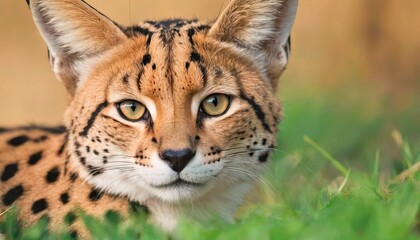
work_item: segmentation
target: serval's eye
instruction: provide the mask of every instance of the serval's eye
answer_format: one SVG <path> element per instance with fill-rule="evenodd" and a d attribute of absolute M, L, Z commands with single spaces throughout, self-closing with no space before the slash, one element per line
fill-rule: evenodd
<path fill-rule="evenodd" d="M 204 99 L 201 104 L 200 110 L 206 114 L 210 116 L 219 116 L 225 114 L 229 108 L 230 107 L 231 97 L 227 95 L 223 94 L 213 94 Z"/>
<path fill-rule="evenodd" d="M 132 122 L 138 121 L 142 118 L 146 111 L 146 107 L 142 104 L 136 101 L 132 100 L 124 100 L 117 104 L 118 109 L 120 116 L 129 121 L 134 121 Z"/>

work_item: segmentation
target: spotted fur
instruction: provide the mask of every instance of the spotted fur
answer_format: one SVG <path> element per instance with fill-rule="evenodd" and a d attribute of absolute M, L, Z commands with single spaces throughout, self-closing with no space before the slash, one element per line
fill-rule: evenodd
<path fill-rule="evenodd" d="M 266 165 L 271 152 L 275 147 L 281 109 L 275 95 L 278 80 L 290 56 L 290 33 L 297 7 L 297 0 L 232 0 L 215 22 L 209 24 L 194 20 L 173 19 L 162 21 L 146 21 L 135 26 L 125 27 L 115 23 L 83 1 L 75 0 L 33 0 L 28 2 L 35 22 L 49 49 L 49 58 L 54 72 L 67 88 L 70 101 L 64 117 L 64 127 L 52 128 L 34 126 L 10 129 L 0 128 L 0 197 L 0 211 L 17 205 L 22 224 L 31 224 L 45 214 L 49 216 L 52 229 L 61 229 L 65 219 L 70 219 L 70 228 L 81 232 L 80 222 L 74 218 L 73 209 L 79 208 L 98 217 L 111 210 L 126 215 L 132 201 L 150 209 L 150 220 L 165 230 L 173 229 L 181 215 L 196 219 L 218 216 L 229 220 Z M 200 111 L 200 104 L 206 97 L 216 93 L 228 95 L 231 100 L 228 110 L 220 116 L 212 117 Z M 136 100 L 148 108 L 141 120 L 133 122 L 125 119 L 118 113 L 118 103 L 126 99 Z M 169 154 L 179 154 L 172 158 Z"/>

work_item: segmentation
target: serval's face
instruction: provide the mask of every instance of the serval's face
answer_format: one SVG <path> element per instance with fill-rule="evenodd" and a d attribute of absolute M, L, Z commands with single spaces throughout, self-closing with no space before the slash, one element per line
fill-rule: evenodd
<path fill-rule="evenodd" d="M 159 22 L 147 22 L 128 28 L 118 26 L 82 2 L 67 0 L 51 0 L 47 1 L 34 1 L 31 5 L 36 21 L 49 46 L 53 68 L 59 78 L 65 83 L 72 100 L 65 117 L 69 133 L 69 155 L 71 167 L 78 170 L 88 182 L 110 193 L 124 195 L 137 200 L 156 198 L 169 202 L 191 201 L 228 187 L 255 181 L 266 164 L 276 143 L 277 127 L 280 117 L 280 108 L 275 96 L 276 83 L 287 62 L 289 51 L 288 38 L 296 7 L 296 1 L 283 1 L 275 0 L 263 1 L 239 0 L 233 1 L 213 25 L 207 25 L 196 21 L 174 20 Z"/>

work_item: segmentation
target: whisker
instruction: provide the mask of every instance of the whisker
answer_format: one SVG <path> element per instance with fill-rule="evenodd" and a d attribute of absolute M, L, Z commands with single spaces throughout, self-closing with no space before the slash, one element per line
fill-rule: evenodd
<path fill-rule="evenodd" d="M 229 166 L 225 168 L 226 170 L 230 171 L 244 174 L 262 184 L 268 188 L 272 193 L 276 192 L 274 187 L 272 184 L 263 178 L 257 175 L 253 172 L 242 168 L 232 167 Z"/>

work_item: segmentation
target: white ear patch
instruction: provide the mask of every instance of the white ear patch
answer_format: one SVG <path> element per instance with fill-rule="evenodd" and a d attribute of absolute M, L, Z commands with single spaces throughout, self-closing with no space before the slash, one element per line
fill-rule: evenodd
<path fill-rule="evenodd" d="M 110 20 L 82 1 L 70 0 L 32 0 L 30 3 L 30 8 L 35 22 L 49 49 L 51 60 L 53 70 L 59 79 L 63 81 L 70 94 L 73 95 L 77 87 L 79 79 L 85 79 L 88 72 L 100 55 L 115 46 L 119 44 L 127 38 L 121 30 Z"/>

